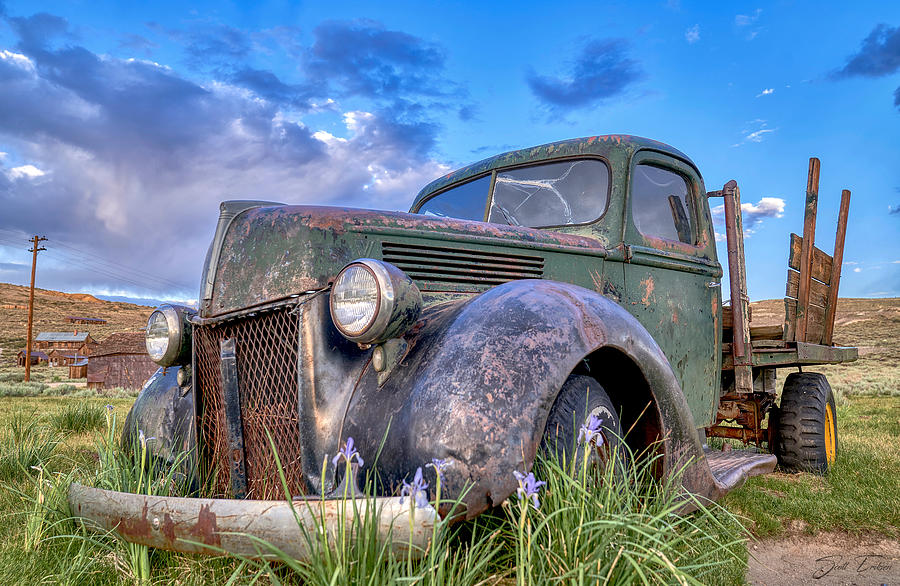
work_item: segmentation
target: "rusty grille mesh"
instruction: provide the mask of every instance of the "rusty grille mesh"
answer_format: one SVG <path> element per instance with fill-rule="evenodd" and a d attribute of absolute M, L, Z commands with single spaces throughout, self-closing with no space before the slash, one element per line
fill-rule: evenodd
<path fill-rule="evenodd" d="M 297 381 L 299 318 L 288 307 L 278 309 L 233 321 L 196 327 L 194 331 L 194 344 L 197 354 L 197 379 L 199 424 L 205 473 L 216 494 L 222 496 L 230 494 L 230 473 L 224 397 L 220 371 L 220 340 L 234 337 L 235 342 L 248 493 L 247 499 L 277 499 L 285 497 L 266 433 L 267 428 L 271 434 L 292 495 L 305 494 L 300 462 L 301 446 L 298 416 L 298 390 Z"/>

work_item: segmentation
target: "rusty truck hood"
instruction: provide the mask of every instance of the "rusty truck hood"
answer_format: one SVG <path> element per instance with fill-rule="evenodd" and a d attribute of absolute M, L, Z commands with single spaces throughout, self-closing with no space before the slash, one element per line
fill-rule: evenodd
<path fill-rule="evenodd" d="M 382 258 L 382 242 L 391 238 L 452 249 L 478 245 L 481 249 L 508 251 L 512 254 L 583 254 L 605 257 L 605 250 L 600 242 L 591 238 L 543 230 L 405 213 L 319 206 L 281 205 L 252 208 L 241 213 L 231 221 L 216 257 L 212 298 L 201 310 L 203 317 L 216 316 L 327 286 L 345 264 L 357 258 Z"/>

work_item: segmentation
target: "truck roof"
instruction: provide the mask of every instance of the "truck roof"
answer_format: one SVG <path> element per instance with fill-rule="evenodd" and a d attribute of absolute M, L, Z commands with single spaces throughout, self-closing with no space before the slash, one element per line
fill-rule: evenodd
<path fill-rule="evenodd" d="M 433 181 L 424 187 L 415 198 L 410 209 L 414 210 L 423 198 L 451 184 L 484 174 L 497 168 L 582 155 L 606 156 L 612 150 L 629 150 L 633 152 L 640 150 L 649 149 L 666 153 L 681 159 L 695 167 L 694 163 L 682 152 L 664 143 L 650 139 L 631 135 L 612 134 L 570 139 L 522 149 L 515 150 L 493 156 L 453 171 Z"/>

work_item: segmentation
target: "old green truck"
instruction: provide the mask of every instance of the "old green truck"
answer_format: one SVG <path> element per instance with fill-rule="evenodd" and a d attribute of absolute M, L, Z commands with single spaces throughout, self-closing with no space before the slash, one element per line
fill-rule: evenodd
<path fill-rule="evenodd" d="M 739 189 L 734 181 L 708 193 L 698 169 L 685 154 L 660 142 L 631 136 L 611 135 L 569 140 L 506 153 L 466 166 L 425 186 L 406 213 L 246 201 L 225 201 L 200 279 L 199 310 L 163 305 L 149 318 L 147 349 L 161 368 L 142 389 L 126 425 L 157 438 L 152 447 L 161 459 L 189 453 L 189 470 L 216 498 L 146 497 L 74 485 L 69 499 L 75 512 L 134 541 L 168 549 L 204 551 L 203 545 L 242 549 L 226 536 L 239 529 L 284 544 L 284 517 L 254 524 L 266 502 L 286 500 L 271 447 L 278 452 L 290 497 L 329 500 L 342 476 L 331 459 L 351 437 L 367 470 L 376 470 L 385 500 L 419 467 L 435 459 L 445 462 L 443 487 L 451 497 L 464 492 L 465 515 L 470 518 L 501 503 L 517 489 L 513 471 L 529 470 L 542 444 L 571 445 L 578 421 L 600 414 L 608 442 L 619 434 L 634 453 L 661 452 L 660 475 L 684 467 L 683 486 L 695 495 L 715 500 L 751 476 L 782 467 L 828 472 L 838 448 L 834 398 L 825 377 L 803 367 L 855 360 L 856 350 L 831 343 L 850 193 L 844 192 L 833 256 L 814 246 L 819 164 L 810 160 L 803 234 L 790 237 L 784 325 L 756 327 L 750 319 L 745 277 Z M 711 208 L 722 207 L 729 255 L 730 304 L 724 304 Z M 711 450 L 708 437 L 739 439 L 754 449 Z M 788 376 L 776 407 L 775 369 L 798 370 Z"/>

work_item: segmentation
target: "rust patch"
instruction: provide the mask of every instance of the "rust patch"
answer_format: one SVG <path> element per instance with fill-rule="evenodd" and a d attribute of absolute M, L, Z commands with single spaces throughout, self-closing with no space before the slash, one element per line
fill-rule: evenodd
<path fill-rule="evenodd" d="M 167 542 L 174 543 L 176 538 L 175 531 L 175 524 L 169 513 L 165 513 L 162 524 L 161 529 L 162 533 L 165 535 Z"/>
<path fill-rule="evenodd" d="M 148 504 L 145 498 L 140 518 L 130 518 L 128 517 L 120 519 L 117 525 L 117 531 L 125 537 L 147 537 L 151 535 L 151 524 L 148 518 Z"/>
<path fill-rule="evenodd" d="M 641 285 L 643 286 L 644 290 L 644 294 L 640 302 L 645 306 L 649 306 L 650 302 L 651 295 L 654 293 L 655 283 L 652 276 L 648 276 L 645 280 L 641 281 Z"/>
<path fill-rule="evenodd" d="M 189 534 L 202 544 L 219 546 L 221 545 L 220 536 L 218 535 L 216 514 L 211 511 L 211 503 L 201 507 L 197 521 L 193 527 L 189 530 Z"/>

